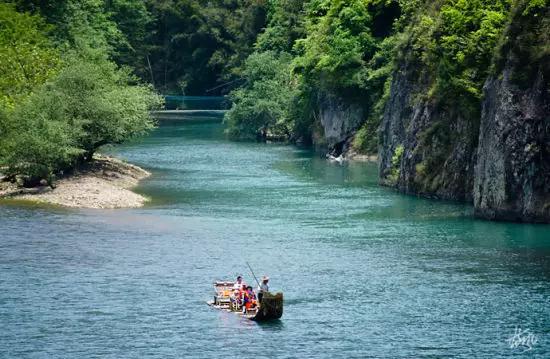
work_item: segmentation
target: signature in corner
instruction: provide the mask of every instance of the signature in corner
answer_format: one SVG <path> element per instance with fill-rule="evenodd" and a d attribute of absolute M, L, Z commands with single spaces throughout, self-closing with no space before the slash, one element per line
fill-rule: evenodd
<path fill-rule="evenodd" d="M 511 349 L 524 348 L 524 352 L 531 351 L 536 344 L 537 344 L 538 340 L 537 336 L 528 329 L 522 329 L 519 327 L 515 327 L 515 333 L 507 339 L 507 341 Z"/>

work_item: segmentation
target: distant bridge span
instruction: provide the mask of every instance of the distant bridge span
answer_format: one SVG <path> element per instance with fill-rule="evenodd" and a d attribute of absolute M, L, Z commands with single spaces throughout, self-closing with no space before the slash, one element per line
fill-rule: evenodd
<path fill-rule="evenodd" d="M 202 117 L 220 117 L 229 110 L 163 110 L 161 111 L 152 111 L 151 114 L 159 120 L 166 120 L 164 119 L 173 120 L 181 120 L 186 121 L 195 119 L 199 119 Z"/>

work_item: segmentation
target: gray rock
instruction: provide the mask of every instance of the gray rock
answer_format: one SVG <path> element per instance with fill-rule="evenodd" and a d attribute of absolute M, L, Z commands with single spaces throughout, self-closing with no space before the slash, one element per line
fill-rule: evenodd
<path fill-rule="evenodd" d="M 326 140 L 329 152 L 333 152 L 338 157 L 344 150 L 344 144 L 348 141 L 364 122 L 364 109 L 360 104 L 346 101 L 337 95 L 325 93 L 320 95 L 318 100 L 319 112 L 319 119 L 324 131 L 324 139 Z M 340 148 L 334 151 L 339 146 Z"/>
<path fill-rule="evenodd" d="M 487 81 L 484 89 L 485 95 L 482 114 L 477 164 L 475 170 L 474 203 L 476 216 L 491 219 L 536 222 L 550 222 L 550 117 L 549 81 L 540 70 L 529 88 L 520 89 L 512 80 L 513 72 L 510 60 L 504 70 L 503 75 L 498 78 L 491 78 Z"/>
<path fill-rule="evenodd" d="M 419 95 L 426 94 L 430 86 L 429 82 L 425 82 L 405 63 L 401 70 L 394 74 L 389 100 L 386 106 L 380 128 L 381 144 L 379 148 L 379 168 L 381 184 L 394 187 L 405 193 L 445 199 L 466 201 L 472 199 L 473 179 L 473 164 L 475 152 L 475 142 L 470 139 L 471 135 L 475 130 L 473 122 L 462 118 L 457 111 L 441 109 L 429 99 L 421 99 Z M 397 168 L 392 162 L 396 149 L 403 146 L 403 154 L 399 161 Z M 398 174 L 397 179 L 394 174 L 397 169 Z"/>

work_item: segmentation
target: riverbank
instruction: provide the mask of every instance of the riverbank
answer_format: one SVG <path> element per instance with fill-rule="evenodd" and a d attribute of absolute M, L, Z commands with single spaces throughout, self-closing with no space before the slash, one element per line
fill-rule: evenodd
<path fill-rule="evenodd" d="M 378 161 L 378 155 L 373 154 L 367 155 L 369 154 L 362 154 L 352 150 L 353 151 L 349 151 L 346 155 L 346 158 L 351 161 L 359 162 L 372 163 L 377 163 Z"/>
<path fill-rule="evenodd" d="M 143 206 L 149 199 L 132 191 L 139 181 L 150 176 L 150 173 L 139 167 L 111 157 L 101 156 L 94 156 L 93 161 L 78 168 L 71 174 L 56 181 L 54 190 L 48 186 L 41 186 L 33 188 L 22 188 L 12 183 L 0 182 L 0 198 L 5 198 L 57 205 L 74 208 L 113 209 L 118 208 L 135 208 Z"/>

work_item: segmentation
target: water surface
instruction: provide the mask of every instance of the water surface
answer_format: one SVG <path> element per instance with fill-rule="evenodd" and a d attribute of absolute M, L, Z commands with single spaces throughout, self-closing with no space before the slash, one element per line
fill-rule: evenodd
<path fill-rule="evenodd" d="M 227 142 L 219 118 L 196 122 L 176 121 L 164 123 L 148 138 L 115 150 L 117 155 L 154 172 L 137 190 L 153 199 L 147 207 L 134 210 L 72 210 L 5 204 L 0 207 L 0 358 L 206 358 L 244 355 L 260 358 L 331 358 L 550 357 L 550 226 L 495 223 L 473 220 L 470 206 L 408 197 L 377 186 L 376 165 L 354 163 L 342 166 L 328 163 L 308 150 L 290 146 Z M 211 281 L 243 274 L 249 283 L 253 281 L 245 266 L 248 260 L 259 275 L 270 274 L 273 289 L 285 291 L 285 313 L 281 321 L 261 325 L 208 307 L 204 301 L 211 299 Z M 507 340 L 518 326 L 535 334 L 538 341 L 530 352 L 510 348 Z"/>

